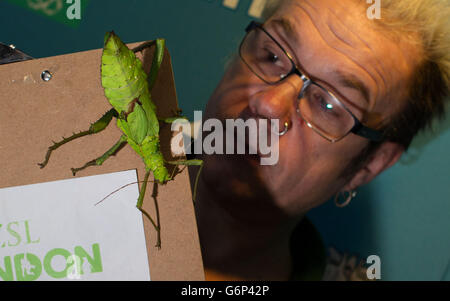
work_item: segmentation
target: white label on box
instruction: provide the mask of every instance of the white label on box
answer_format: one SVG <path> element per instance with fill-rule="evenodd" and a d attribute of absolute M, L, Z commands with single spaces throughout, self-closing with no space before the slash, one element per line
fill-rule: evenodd
<path fill-rule="evenodd" d="M 137 181 L 136 170 L 30 185 L 0 189 L 0 280 L 150 280 L 150 276 L 143 225 L 142 215 L 136 207 L 138 195 L 138 184 L 133 184 L 115 193 L 98 205 L 94 205 L 112 192 L 124 185 Z"/>

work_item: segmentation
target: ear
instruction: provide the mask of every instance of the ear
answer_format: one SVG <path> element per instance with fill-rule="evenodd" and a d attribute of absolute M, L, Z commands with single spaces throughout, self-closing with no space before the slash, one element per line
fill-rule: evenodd
<path fill-rule="evenodd" d="M 367 160 L 367 161 L 364 165 L 343 188 L 343 191 L 348 191 L 353 190 L 360 186 L 364 185 L 368 183 L 385 170 L 389 168 L 397 162 L 400 158 L 404 151 L 404 147 L 397 143 L 391 142 L 384 142 Z"/>

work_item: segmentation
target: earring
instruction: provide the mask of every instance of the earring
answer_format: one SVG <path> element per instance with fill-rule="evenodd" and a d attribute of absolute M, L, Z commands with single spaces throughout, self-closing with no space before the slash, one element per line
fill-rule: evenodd
<path fill-rule="evenodd" d="M 285 122 L 284 125 L 285 128 L 284 129 L 282 132 L 278 133 L 279 136 L 281 136 L 285 135 L 288 131 L 290 126 L 289 127 L 289 122 Z"/>
<path fill-rule="evenodd" d="M 351 190 L 350 191 L 340 192 L 338 192 L 335 196 L 334 201 L 336 206 L 340 208 L 346 207 L 351 201 L 352 199 L 356 197 L 357 193 L 357 191 Z M 347 196 L 347 197 L 344 202 L 340 202 L 340 200 L 339 200 L 341 195 L 345 197 L 345 193 L 349 194 Z"/>

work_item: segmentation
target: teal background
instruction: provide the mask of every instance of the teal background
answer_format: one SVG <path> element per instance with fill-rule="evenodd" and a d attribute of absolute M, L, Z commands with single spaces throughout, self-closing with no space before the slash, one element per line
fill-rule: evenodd
<path fill-rule="evenodd" d="M 251 19 L 247 13 L 251 0 L 241 0 L 236 11 L 225 7 L 220 0 L 107 0 L 91 0 L 83 12 L 81 23 L 75 28 L 55 21 L 7 2 L 0 0 L 0 42 L 13 44 L 29 55 L 39 58 L 101 48 L 105 32 L 113 30 L 128 43 L 165 37 L 172 56 L 177 90 L 180 106 L 188 117 L 192 119 L 194 110 L 202 110 L 223 72 L 226 61 L 235 50 L 244 34 L 244 28 Z M 409 153 L 403 156 L 400 163 L 384 173 L 367 186 L 361 188 L 357 197 L 347 208 L 337 209 L 331 201 L 324 205 L 311 211 L 309 216 L 321 233 L 326 244 L 339 250 L 365 258 L 372 254 L 380 256 L 382 280 L 449 280 L 450 238 L 449 230 L 450 196 L 450 118 L 436 125 L 433 133 L 423 134 L 416 138 Z"/>
<path fill-rule="evenodd" d="M 9 1 L 9 2 L 20 6 L 26 9 L 29 9 L 37 13 L 56 21 L 67 25 L 72 27 L 77 28 L 81 21 L 81 19 L 77 19 L 72 16 L 73 12 L 74 12 L 73 8 L 78 6 L 78 4 L 73 5 L 73 1 L 74 0 L 70 0 L 68 4 L 66 0 L 44 0 L 46 1 L 38 0 L 1 0 L 4 1 Z M 87 7 L 89 0 L 82 0 L 78 3 L 83 3 L 80 10 L 81 14 L 84 12 L 84 8 Z M 67 13 L 67 12 L 68 10 L 70 13 L 70 20 Z M 72 1 L 71 5 L 70 1 Z"/>

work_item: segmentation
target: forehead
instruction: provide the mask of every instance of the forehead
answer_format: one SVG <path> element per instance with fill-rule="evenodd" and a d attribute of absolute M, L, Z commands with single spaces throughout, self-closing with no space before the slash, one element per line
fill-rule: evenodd
<path fill-rule="evenodd" d="M 385 36 L 383 31 L 379 30 L 367 16 L 366 12 L 370 5 L 366 1 L 352 0 L 286 0 L 272 17 L 266 22 L 269 26 L 280 29 L 288 42 L 289 46 L 300 58 L 301 64 L 307 69 L 319 70 L 329 74 L 336 71 L 349 73 L 357 77 L 370 88 L 370 111 L 378 110 L 382 107 L 386 107 L 386 98 L 391 99 L 392 108 L 397 106 L 398 102 L 393 103 L 392 99 L 402 99 L 406 94 L 406 88 L 414 68 L 417 54 L 407 42 L 395 41 Z"/>

